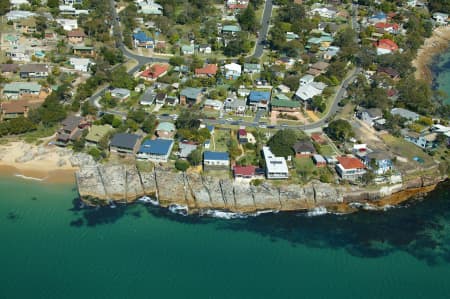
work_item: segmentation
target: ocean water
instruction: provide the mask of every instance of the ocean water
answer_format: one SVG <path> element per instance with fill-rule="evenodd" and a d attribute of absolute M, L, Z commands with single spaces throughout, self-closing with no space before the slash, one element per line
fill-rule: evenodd
<path fill-rule="evenodd" d="M 431 68 L 433 75 L 433 85 L 434 89 L 443 90 L 447 95 L 444 103 L 450 105 L 450 49 L 444 53 L 436 57 L 433 62 Z"/>
<path fill-rule="evenodd" d="M 282 213 L 245 219 L 227 220 L 173 215 L 162 209 L 139 204 L 124 207 L 96 209 L 78 209 L 74 185 L 47 185 L 39 182 L 2 178 L 0 184 L 0 298 L 431 298 L 450 298 L 450 184 L 441 187 L 423 200 L 408 203 L 405 207 L 391 209 L 385 212 L 365 212 L 342 216 L 329 215 L 310 217 L 295 213 Z"/>

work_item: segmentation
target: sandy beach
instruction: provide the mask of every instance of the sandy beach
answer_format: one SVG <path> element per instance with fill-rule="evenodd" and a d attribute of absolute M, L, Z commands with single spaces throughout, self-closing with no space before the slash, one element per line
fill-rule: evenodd
<path fill-rule="evenodd" d="M 22 141 L 18 141 L 3 145 L 0 145 L 0 174 L 17 176 L 26 179 L 32 179 L 55 183 L 70 183 L 74 182 L 74 173 L 78 168 L 73 166 L 70 160 L 72 156 L 72 150 L 61 148 L 51 145 L 42 145 L 38 146 L 29 144 Z"/>
<path fill-rule="evenodd" d="M 432 35 L 430 38 L 426 39 L 422 47 L 418 50 L 416 58 L 412 62 L 412 64 L 416 69 L 415 75 L 416 79 L 421 79 L 431 83 L 432 81 L 432 74 L 429 66 L 432 62 L 434 56 L 443 52 L 449 47 L 450 39 L 450 26 L 439 27 L 434 30 Z"/>

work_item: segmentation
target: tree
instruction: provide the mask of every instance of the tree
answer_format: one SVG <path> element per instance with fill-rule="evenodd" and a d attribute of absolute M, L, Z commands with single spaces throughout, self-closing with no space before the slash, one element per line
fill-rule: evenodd
<path fill-rule="evenodd" d="M 267 144 L 270 148 L 273 153 L 277 156 L 281 156 L 285 157 L 290 156 L 294 154 L 293 148 L 292 148 L 294 144 L 298 141 L 306 138 L 306 135 L 302 131 L 290 129 L 284 129 L 276 132 L 269 140 Z"/>
<path fill-rule="evenodd" d="M 141 128 L 146 134 L 153 132 L 155 129 L 157 121 L 156 117 L 152 114 L 152 115 L 147 116 L 143 122 Z"/>
<path fill-rule="evenodd" d="M 253 32 L 257 30 L 258 26 L 258 24 L 256 16 L 254 9 L 251 5 L 248 5 L 246 9 L 240 14 L 239 14 L 237 18 L 239 23 L 240 24 L 242 29 L 247 31 L 251 31 Z"/>
<path fill-rule="evenodd" d="M 328 135 L 328 136 L 334 140 L 343 141 L 347 140 L 349 138 L 354 136 L 354 133 L 351 126 L 349 122 L 345 120 L 339 119 L 340 120 L 335 120 L 329 123 L 328 127 L 324 130 Z"/>
<path fill-rule="evenodd" d="M 47 0 L 47 6 L 51 8 L 57 8 L 59 5 L 59 0 Z"/>
<path fill-rule="evenodd" d="M 4 15 L 8 12 L 9 12 L 11 4 L 9 0 L 1 0 L 0 3 L 0 15 Z"/>
<path fill-rule="evenodd" d="M 202 117 L 201 113 L 185 109 L 179 115 L 175 123 L 177 129 L 183 128 L 186 129 L 198 129 L 200 125 L 200 119 L 204 118 Z"/>
<path fill-rule="evenodd" d="M 179 159 L 177 160 L 176 160 L 175 164 L 175 168 L 180 171 L 185 172 L 190 166 L 189 162 L 185 160 Z"/>
<path fill-rule="evenodd" d="M 187 159 L 190 163 L 192 165 L 196 166 L 201 164 L 202 160 L 202 153 L 201 149 L 197 149 L 193 151 L 188 155 Z"/>

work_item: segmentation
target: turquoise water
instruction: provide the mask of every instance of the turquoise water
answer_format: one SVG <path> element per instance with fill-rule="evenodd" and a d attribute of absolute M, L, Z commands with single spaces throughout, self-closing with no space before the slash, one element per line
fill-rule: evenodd
<path fill-rule="evenodd" d="M 159 209 L 138 204 L 127 207 L 79 210 L 74 200 L 76 193 L 72 186 L 52 185 L 4 178 L 0 182 L 0 298 L 450 298 L 450 203 L 449 184 L 440 188 L 425 201 L 410 203 L 408 207 L 392 209 L 385 212 L 367 212 L 343 216 L 329 215 L 309 218 L 295 213 L 268 215 L 252 218 L 228 221 L 207 218 L 175 216 Z"/>
<path fill-rule="evenodd" d="M 431 68 L 434 76 L 434 88 L 444 91 L 447 95 L 444 103 L 450 105 L 450 50 L 436 57 Z"/>

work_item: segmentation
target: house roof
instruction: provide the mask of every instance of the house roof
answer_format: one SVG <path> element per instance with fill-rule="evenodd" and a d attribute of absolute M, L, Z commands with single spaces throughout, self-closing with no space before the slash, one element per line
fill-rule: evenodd
<path fill-rule="evenodd" d="M 39 92 L 41 89 L 41 85 L 37 83 L 33 82 L 12 82 L 14 83 L 9 83 L 4 85 L 3 91 L 10 92 L 15 92 L 17 93 L 23 90 L 28 90 L 32 92 Z"/>
<path fill-rule="evenodd" d="M 213 160 L 228 161 L 229 159 L 229 154 L 226 152 L 217 152 L 205 151 L 203 155 L 204 156 L 204 160 Z"/>
<path fill-rule="evenodd" d="M 140 137 L 139 135 L 126 133 L 119 133 L 114 135 L 111 141 L 110 145 L 114 147 L 123 148 L 132 150 L 135 146 L 138 141 L 139 141 Z"/>
<path fill-rule="evenodd" d="M 152 78 L 156 78 L 160 76 L 168 70 L 169 66 L 166 64 L 155 64 L 148 68 L 142 72 L 140 76 L 143 77 Z"/>
<path fill-rule="evenodd" d="M 358 159 L 353 157 L 342 156 L 337 158 L 338 161 L 344 169 L 360 169 L 365 168 L 364 164 Z"/>
<path fill-rule="evenodd" d="M 217 73 L 218 67 L 216 64 L 207 64 L 202 68 L 196 68 L 195 70 L 195 74 L 198 75 L 214 75 Z"/>
<path fill-rule="evenodd" d="M 249 70 L 260 71 L 261 69 L 261 65 L 259 64 L 248 63 L 244 63 L 244 68 L 245 70 Z"/>
<path fill-rule="evenodd" d="M 74 29 L 68 32 L 67 33 L 67 37 L 85 37 L 86 35 L 82 29 Z"/>
<path fill-rule="evenodd" d="M 20 72 L 23 73 L 43 72 L 48 72 L 49 70 L 49 69 L 48 65 L 44 64 L 25 64 L 20 66 Z"/>
<path fill-rule="evenodd" d="M 317 62 L 312 65 L 311 64 L 311 68 L 316 69 L 322 71 L 326 70 L 328 68 L 329 64 L 329 63 L 321 61 L 319 62 Z"/>
<path fill-rule="evenodd" d="M 92 125 L 88 134 L 85 138 L 86 141 L 97 143 L 103 138 L 111 131 L 112 131 L 112 127 L 108 125 Z"/>
<path fill-rule="evenodd" d="M 75 116 L 68 116 L 65 120 L 61 121 L 63 122 L 61 123 L 64 129 L 65 130 L 72 131 L 77 127 L 78 127 L 83 120 L 83 117 Z"/>
<path fill-rule="evenodd" d="M 140 148 L 138 152 L 141 153 L 151 154 L 158 155 L 167 155 L 171 149 L 173 144 L 173 140 L 167 139 L 156 139 L 154 140 L 148 140 L 144 141 Z"/>
<path fill-rule="evenodd" d="M 251 91 L 248 97 L 250 102 L 260 102 L 265 100 L 268 101 L 270 100 L 270 92 L 260 91 Z"/>
<path fill-rule="evenodd" d="M 153 41 L 153 38 L 147 36 L 145 32 L 141 31 L 138 32 L 134 34 L 133 35 L 133 39 L 134 39 L 140 42 L 148 42 Z"/>
<path fill-rule="evenodd" d="M 10 73 L 14 73 L 18 71 L 20 67 L 19 66 L 18 64 L 0 64 L 0 69 L 2 73 L 6 73 L 6 72 Z"/>
<path fill-rule="evenodd" d="M 197 149 L 198 145 L 194 143 L 188 142 L 181 142 L 179 145 L 179 150 L 180 154 L 178 155 L 182 158 L 185 158 L 193 151 Z"/>
<path fill-rule="evenodd" d="M 239 129 L 238 132 L 238 136 L 247 136 L 247 131 L 244 129 Z"/>
<path fill-rule="evenodd" d="M 399 25 L 396 23 L 377 22 L 375 25 L 376 28 L 380 29 L 384 29 L 393 28 L 394 30 L 398 30 L 399 29 Z"/>
<path fill-rule="evenodd" d="M 156 129 L 156 131 L 162 131 L 173 132 L 177 129 L 175 129 L 175 125 L 172 123 L 166 122 L 162 122 L 160 123 L 159 123 Z"/>
<path fill-rule="evenodd" d="M 233 169 L 235 175 L 248 176 L 253 176 L 257 167 L 255 166 L 249 165 L 251 166 L 235 166 Z"/>
<path fill-rule="evenodd" d="M 400 116 L 408 119 L 413 120 L 419 119 L 420 115 L 416 113 L 403 108 L 394 108 L 391 110 L 391 114 Z"/>
<path fill-rule="evenodd" d="M 220 107 L 220 109 L 223 105 L 223 103 L 219 100 L 208 99 L 206 100 L 205 101 L 203 105 L 205 106 Z"/>
<path fill-rule="evenodd" d="M 185 96 L 187 98 L 197 98 L 197 96 L 201 94 L 202 90 L 201 88 L 196 88 L 188 87 L 181 90 L 180 95 L 181 96 Z"/>
<path fill-rule="evenodd" d="M 309 152 L 313 153 L 315 150 L 314 146 L 311 141 L 307 140 L 302 140 L 295 143 L 292 148 L 296 153 Z"/>
<path fill-rule="evenodd" d="M 1 109 L 3 113 L 23 113 L 25 112 L 27 108 L 34 108 L 40 105 L 42 103 L 31 102 L 27 100 L 16 100 L 18 101 L 2 102 L 1 105 Z"/>
<path fill-rule="evenodd" d="M 222 31 L 233 32 L 240 32 L 241 30 L 241 28 L 237 25 L 225 25 L 224 27 L 223 25 Z"/>
<path fill-rule="evenodd" d="M 388 75 L 393 78 L 398 77 L 400 75 L 398 71 L 390 67 L 379 67 L 377 70 L 378 73 L 383 73 Z"/>
<path fill-rule="evenodd" d="M 398 46 L 395 42 L 389 39 L 382 39 L 375 43 L 375 46 L 378 48 L 386 49 L 389 50 L 394 51 L 398 50 L 399 47 Z"/>

